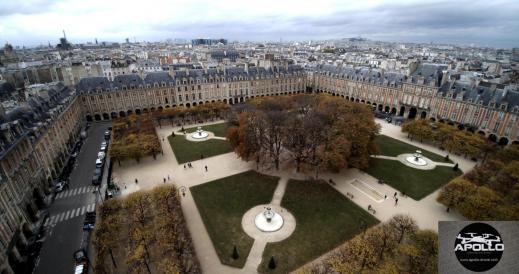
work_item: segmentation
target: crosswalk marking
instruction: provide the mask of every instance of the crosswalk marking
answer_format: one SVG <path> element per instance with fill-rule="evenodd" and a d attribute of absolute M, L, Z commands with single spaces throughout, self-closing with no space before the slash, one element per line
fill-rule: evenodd
<path fill-rule="evenodd" d="M 70 189 L 66 190 L 59 193 L 55 196 L 55 199 L 67 198 L 70 197 L 87 193 L 92 193 L 95 188 L 95 186 L 83 186 L 78 188 Z"/>
<path fill-rule="evenodd" d="M 57 218 L 57 222 L 61 222 L 63 220 L 64 214 L 65 213 L 61 213 Z"/>
<path fill-rule="evenodd" d="M 44 224 L 45 226 L 50 225 L 55 225 L 61 222 L 66 221 L 70 219 L 75 218 L 80 216 L 84 216 L 86 212 L 90 212 L 94 210 L 95 208 L 95 203 L 90 204 L 86 205 L 80 207 L 74 208 L 64 212 L 62 212 L 52 216 L 46 220 Z"/>

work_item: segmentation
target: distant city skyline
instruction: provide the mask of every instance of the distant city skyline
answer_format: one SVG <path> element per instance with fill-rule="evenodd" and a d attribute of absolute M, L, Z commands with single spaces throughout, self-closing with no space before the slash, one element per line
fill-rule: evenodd
<path fill-rule="evenodd" d="M 136 5 L 126 1 L 30 0 L 21 2 L 7 1 L 0 2 L 0 39 L 17 46 L 33 46 L 57 43 L 65 29 L 69 40 L 74 43 L 82 43 L 100 41 L 122 42 L 126 39 L 152 42 L 180 38 L 188 40 L 194 38 L 224 38 L 230 41 L 295 41 L 336 39 L 361 36 L 369 39 L 392 42 L 437 43 L 506 48 L 519 47 L 519 15 L 519 1 L 508 0 L 490 1 L 417 1 L 413 0 L 397 1 L 376 0 L 356 1 L 326 0 L 318 1 L 279 1 L 269 0 L 250 2 L 234 0 L 217 1 L 201 0 L 183 1 L 149 0 Z"/>

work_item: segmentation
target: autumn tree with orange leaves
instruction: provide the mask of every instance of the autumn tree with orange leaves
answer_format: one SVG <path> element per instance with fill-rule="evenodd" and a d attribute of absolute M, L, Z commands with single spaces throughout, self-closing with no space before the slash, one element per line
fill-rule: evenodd
<path fill-rule="evenodd" d="M 324 95 L 297 95 L 272 98 L 261 98 L 250 102 L 248 107 L 241 112 L 236 114 L 238 118 L 229 120 L 235 121 L 228 130 L 227 137 L 234 149 L 241 158 L 248 161 L 256 161 L 257 165 L 271 165 L 278 170 L 282 162 L 293 163 L 297 171 L 312 169 L 317 177 L 320 170 L 338 171 L 346 167 L 366 168 L 369 164 L 369 155 L 375 152 L 376 148 L 373 141 L 380 128 L 373 121 L 373 116 L 369 107 Z"/>

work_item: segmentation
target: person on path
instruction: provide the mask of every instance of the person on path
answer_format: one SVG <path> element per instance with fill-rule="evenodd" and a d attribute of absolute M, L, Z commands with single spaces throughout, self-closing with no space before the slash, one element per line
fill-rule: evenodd
<path fill-rule="evenodd" d="M 395 207 L 398 203 L 398 198 L 396 198 L 395 201 Z"/>
<path fill-rule="evenodd" d="M 163 178 L 163 183 L 166 183 L 166 178 Z"/>
<path fill-rule="evenodd" d="M 207 172 L 208 171 L 208 167 L 206 165 L 205 167 L 205 171 Z"/>
<path fill-rule="evenodd" d="M 169 173 L 167 177 L 167 178 L 169 182 L 170 178 Z"/>
<path fill-rule="evenodd" d="M 384 199 L 387 200 L 387 195 L 388 194 L 384 195 Z"/>
<path fill-rule="evenodd" d="M 135 178 L 135 184 L 138 184 L 138 180 L 139 179 Z"/>
<path fill-rule="evenodd" d="M 186 169 L 186 164 L 184 164 L 184 169 Z"/>
<path fill-rule="evenodd" d="M 396 199 L 397 193 L 396 191 L 394 194 L 394 199 Z"/>

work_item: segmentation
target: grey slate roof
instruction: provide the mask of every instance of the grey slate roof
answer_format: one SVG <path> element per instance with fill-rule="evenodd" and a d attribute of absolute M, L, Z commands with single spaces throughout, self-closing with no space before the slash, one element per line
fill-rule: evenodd
<path fill-rule="evenodd" d="M 335 75 L 340 78 L 350 79 L 355 81 L 368 82 L 375 84 L 382 85 L 389 85 L 398 86 L 407 80 L 406 75 L 400 73 L 392 72 L 384 72 L 383 70 L 367 68 L 368 67 L 349 68 L 351 67 L 340 67 L 332 65 L 321 65 L 316 68 L 318 73 L 328 74 L 331 75 Z"/>
<path fill-rule="evenodd" d="M 496 102 L 496 107 L 500 107 L 500 105 L 505 104 L 507 105 L 506 110 L 511 111 L 515 106 L 519 106 L 519 90 L 505 89 L 505 86 L 493 86 L 483 82 L 477 85 L 458 81 L 452 81 L 444 84 L 439 91 L 439 95 L 446 97 L 458 98 L 460 95 L 463 101 L 468 101 L 475 104 L 479 104 L 481 102 L 482 105 L 487 106 L 492 102 Z"/>
<path fill-rule="evenodd" d="M 203 69 L 180 70 L 175 72 L 173 77 L 167 72 L 156 72 L 148 73 L 144 79 L 136 74 L 119 75 L 115 77 L 113 81 L 109 81 L 106 77 L 92 77 L 82 78 L 76 86 L 76 89 L 80 92 L 89 92 L 101 89 L 105 91 L 121 89 L 125 86 L 129 89 L 132 84 L 135 88 L 139 88 L 139 85 L 145 86 L 149 84 L 152 86 L 156 83 L 160 85 L 164 82 L 168 85 L 175 85 L 177 80 L 181 82 L 191 79 L 203 81 L 210 78 L 219 77 L 228 81 L 233 81 L 242 77 L 242 79 L 250 79 L 254 77 L 272 77 L 276 74 L 285 74 L 304 73 L 303 68 L 297 65 L 291 65 L 287 67 L 279 67 L 272 69 L 266 69 L 262 67 L 252 67 L 248 70 L 240 67 L 231 67 L 224 70 L 212 69 L 203 70 Z"/>

